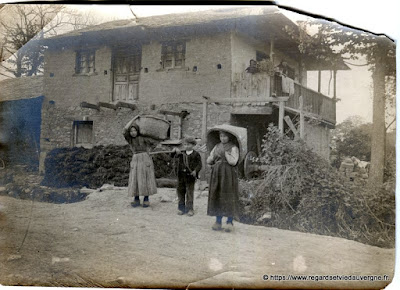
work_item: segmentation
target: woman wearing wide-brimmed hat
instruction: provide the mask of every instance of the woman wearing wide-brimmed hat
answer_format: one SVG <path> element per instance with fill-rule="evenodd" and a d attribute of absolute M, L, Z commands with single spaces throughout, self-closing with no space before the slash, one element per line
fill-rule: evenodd
<path fill-rule="evenodd" d="M 237 166 L 239 159 L 239 149 L 232 141 L 234 137 L 227 132 L 221 130 L 219 133 L 220 144 L 215 145 L 207 159 L 207 163 L 212 166 L 212 170 L 210 179 L 209 188 L 208 204 L 207 215 L 216 216 L 216 221 L 212 227 L 213 230 L 222 230 L 222 218 L 227 216 L 227 221 L 226 226 L 224 226 L 225 231 L 229 232 L 233 230 L 233 217 L 237 216 L 238 212 L 239 197 L 238 182 L 238 171 Z"/>

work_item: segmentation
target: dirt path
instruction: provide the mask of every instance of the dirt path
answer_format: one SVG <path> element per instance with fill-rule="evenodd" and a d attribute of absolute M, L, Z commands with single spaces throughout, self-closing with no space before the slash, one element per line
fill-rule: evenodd
<path fill-rule="evenodd" d="M 386 275 L 392 278 L 394 262 L 394 249 L 383 249 L 343 239 L 235 223 L 234 233 L 217 232 L 210 230 L 214 219 L 206 215 L 207 196 L 195 192 L 195 217 L 176 215 L 177 202 L 174 189 L 159 189 L 159 193 L 151 198 L 151 208 L 130 208 L 126 188 L 111 188 L 107 190 L 91 192 L 87 200 L 77 203 L 60 205 L 27 201 L 0 196 L 0 283 L 6 285 L 86 286 L 131 287 L 208 287 L 212 286 L 243 287 L 277 287 L 310 286 L 328 287 L 326 283 L 263 280 L 263 275 Z M 363 288 L 381 288 L 389 282 L 337 282 L 330 282 L 329 287 L 347 288 L 357 285 Z"/>

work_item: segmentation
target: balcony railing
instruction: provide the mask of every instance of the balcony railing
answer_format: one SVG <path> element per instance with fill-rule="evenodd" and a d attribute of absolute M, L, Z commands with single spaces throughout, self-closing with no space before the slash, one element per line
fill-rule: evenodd
<path fill-rule="evenodd" d="M 278 75 L 271 77 L 267 74 L 259 73 L 255 74 L 247 73 L 239 73 L 234 76 L 232 84 L 231 95 L 232 98 L 247 98 L 245 97 L 259 98 L 270 97 L 274 95 L 278 97 L 285 96 L 289 96 L 289 100 L 285 104 L 286 107 L 296 110 L 298 110 L 300 106 L 299 97 L 303 96 L 303 110 L 318 116 L 324 120 L 329 122 L 335 125 L 336 119 L 336 109 L 335 100 L 315 91 L 303 86 L 298 83 L 294 82 L 294 91 L 291 95 L 282 92 L 282 78 Z M 271 86 L 272 81 L 273 79 L 273 85 Z"/>

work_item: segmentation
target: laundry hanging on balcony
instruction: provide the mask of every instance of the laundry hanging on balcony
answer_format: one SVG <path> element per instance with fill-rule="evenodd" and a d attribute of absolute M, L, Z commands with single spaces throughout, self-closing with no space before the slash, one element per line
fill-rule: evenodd
<path fill-rule="evenodd" d="M 282 75 L 282 92 L 291 95 L 295 94 L 294 93 L 294 80 L 284 75 Z"/>

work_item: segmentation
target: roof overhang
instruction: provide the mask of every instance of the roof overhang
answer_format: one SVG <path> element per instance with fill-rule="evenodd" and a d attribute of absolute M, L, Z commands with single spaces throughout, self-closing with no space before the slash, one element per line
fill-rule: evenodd
<path fill-rule="evenodd" d="M 297 25 L 282 13 L 276 6 L 270 6 L 216 10 L 192 13 L 173 14 L 140 18 L 136 20 L 122 20 L 105 23 L 85 29 L 42 40 L 44 44 L 54 49 L 71 46 L 98 45 L 112 43 L 116 46 L 126 44 L 126 39 L 135 39 L 135 43 L 146 43 L 154 40 L 161 41 L 176 39 L 188 38 L 194 35 L 207 35 L 235 31 L 261 42 L 269 42 L 274 38 L 274 47 L 294 59 L 299 59 L 300 55 L 297 44 L 286 32 L 285 27 L 297 32 Z M 307 70 L 346 70 L 350 68 L 340 58 L 333 65 L 331 61 L 326 61 L 305 55 L 302 55 Z"/>

